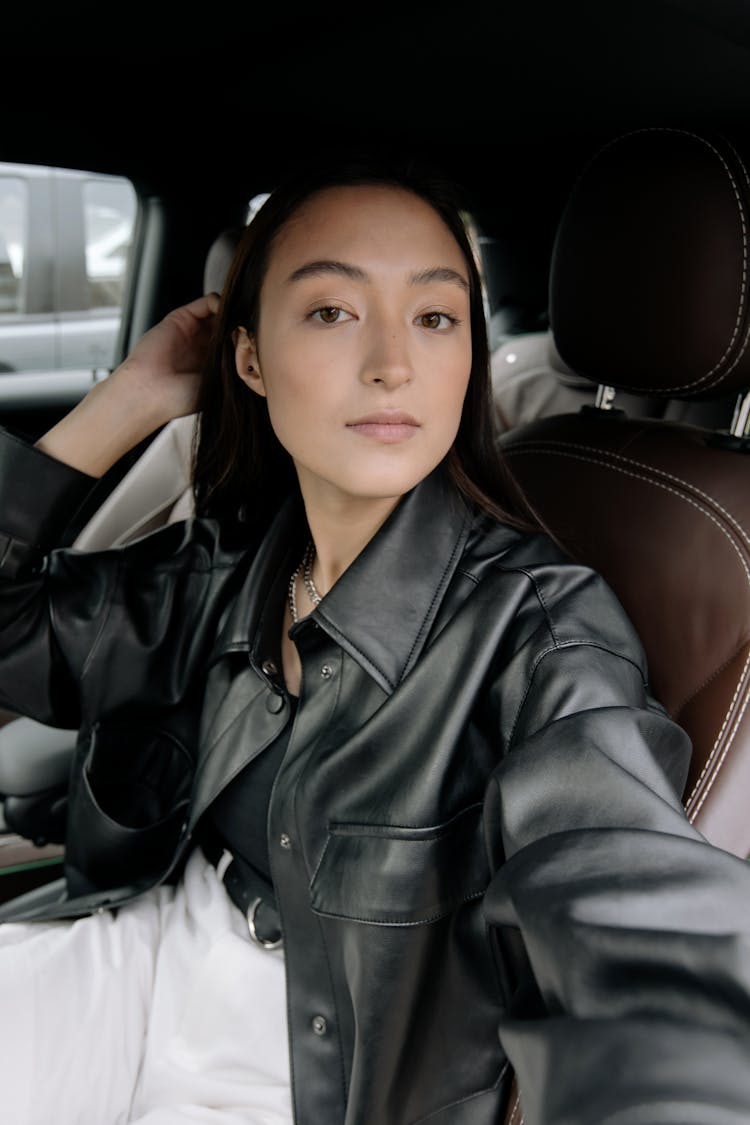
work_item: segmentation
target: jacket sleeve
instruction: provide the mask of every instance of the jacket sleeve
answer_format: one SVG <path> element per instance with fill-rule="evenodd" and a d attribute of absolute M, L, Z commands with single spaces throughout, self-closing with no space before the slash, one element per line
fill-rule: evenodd
<path fill-rule="evenodd" d="M 67 586 L 65 624 L 61 627 L 58 611 L 61 599 L 50 562 L 50 554 L 85 497 L 97 481 L 49 456 L 5 430 L 0 430 L 0 706 L 53 725 L 75 727 L 79 721 L 77 678 L 86 655 L 92 645 L 113 576 L 114 560 L 88 567 L 82 560 L 78 582 Z"/>
<path fill-rule="evenodd" d="M 687 736 L 648 695 L 643 657 L 618 604 L 602 586 L 591 592 L 590 611 L 595 620 L 614 622 L 626 639 L 615 647 L 580 623 L 566 636 L 563 618 L 548 625 L 548 643 L 528 654 L 524 698 L 504 701 L 513 718 L 504 756 L 487 789 L 484 815 L 495 874 L 485 897 L 485 912 L 515 984 L 498 1034 L 518 1078 L 525 1125 L 739 1125 L 750 1120 L 750 866 L 707 842 L 687 821 L 679 798 L 690 751 Z"/>

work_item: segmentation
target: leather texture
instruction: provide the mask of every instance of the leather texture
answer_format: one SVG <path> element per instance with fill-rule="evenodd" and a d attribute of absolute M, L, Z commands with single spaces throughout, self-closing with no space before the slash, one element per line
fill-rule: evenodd
<path fill-rule="evenodd" d="M 123 545 L 165 524 L 188 518 L 194 514 L 194 501 L 190 477 L 192 448 L 197 415 L 175 418 L 162 429 L 77 535 L 72 545 L 82 550 L 97 550 Z M 64 843 L 67 811 L 67 782 L 77 731 L 49 727 L 27 717 L 12 718 L 0 729 L 0 793 L 4 795 L 3 818 L 8 828 L 27 840 Z"/>
<path fill-rule="evenodd" d="M 750 386 L 748 254 L 748 219 L 750 212 L 750 185 L 746 161 L 729 140 L 679 129 L 649 128 L 621 135 L 599 150 L 583 170 L 565 206 L 553 247 L 549 294 L 549 313 L 555 344 L 563 360 L 576 375 L 639 395 L 675 398 L 715 398 Z"/>
<path fill-rule="evenodd" d="M 750 855 L 750 732 L 747 715 L 750 687 L 750 468 L 748 442 L 727 438 L 733 402 L 750 387 L 747 232 L 750 224 L 750 182 L 745 158 L 728 139 L 679 129 L 643 129 L 620 136 L 600 149 L 582 172 L 563 213 L 554 248 L 550 281 L 551 336 L 576 377 L 590 380 L 592 399 L 596 384 L 648 396 L 663 421 L 640 421 L 629 394 L 617 394 L 614 411 L 585 409 L 529 421 L 501 436 L 510 467 L 543 521 L 572 557 L 597 569 L 613 587 L 643 640 L 655 693 L 692 738 L 693 754 L 684 799 L 689 818 L 712 842 L 741 857 Z M 520 1114 L 520 1101 L 511 1097 L 508 1114 Z"/>
<path fill-rule="evenodd" d="M 645 645 L 653 689 L 674 719 L 687 730 L 694 748 L 684 800 L 691 820 L 716 844 L 743 857 L 750 855 L 750 822 L 746 795 L 750 792 L 750 720 L 746 706 L 750 695 L 750 462 L 746 454 L 714 446 L 709 431 L 601 412 L 548 418 L 519 428 L 502 440 L 510 467 L 538 512 L 573 556 L 602 573 L 618 595 Z"/>
<path fill-rule="evenodd" d="M 529 422 L 502 436 L 501 445 L 514 473 L 545 524 L 573 557 L 602 573 L 618 595 L 645 645 L 653 688 L 669 712 L 690 734 L 694 753 L 684 798 L 690 818 L 711 841 L 744 858 L 750 854 L 750 828 L 746 796 L 750 789 L 750 517 L 750 463 L 747 443 L 701 427 L 633 417 L 626 412 L 588 409 Z M 573 370 L 599 383 L 664 397 L 717 399 L 750 387 L 747 308 L 748 241 L 750 192 L 744 158 L 728 140 L 672 129 L 645 129 L 623 135 L 604 147 L 583 171 L 563 213 L 555 248 L 550 284 L 552 331 Z"/>
<path fill-rule="evenodd" d="M 520 534 L 469 512 L 438 469 L 408 495 L 311 616 L 292 628 L 303 668 L 301 702 L 268 812 L 268 839 L 287 962 L 295 1115 L 297 1125 L 494 1125 L 508 1109 L 512 1065 L 520 1079 L 526 1125 L 599 1125 L 616 1113 L 629 1125 L 698 1121 L 734 1125 L 746 1119 L 750 1096 L 747 1056 L 750 1001 L 750 871 L 742 861 L 708 844 L 689 823 L 680 802 L 691 754 L 688 738 L 650 695 L 642 646 L 615 596 L 594 570 L 569 561 L 544 536 Z M 0 432 L 0 525 L 9 547 L 0 576 L 0 702 L 43 721 L 79 726 L 65 885 L 2 908 L 0 919 L 70 917 L 126 902 L 157 883 L 177 878 L 209 805 L 241 768 L 273 740 L 290 717 L 283 686 L 262 668 L 278 649 L 285 586 L 307 539 L 300 503 L 292 497 L 267 532 L 195 519 L 170 526 L 114 552 L 55 551 L 53 535 L 91 482 L 61 465 L 44 509 L 50 459 Z"/>

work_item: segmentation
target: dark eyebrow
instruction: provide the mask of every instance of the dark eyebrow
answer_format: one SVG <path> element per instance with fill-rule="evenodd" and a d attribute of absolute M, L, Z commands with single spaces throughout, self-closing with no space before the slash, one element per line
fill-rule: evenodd
<path fill-rule="evenodd" d="M 337 260 L 324 259 L 309 262 L 293 271 L 286 282 L 290 283 L 308 278 L 330 274 L 341 275 L 351 280 L 367 283 L 371 280 L 369 275 L 361 268 L 352 264 Z M 420 285 L 438 281 L 456 284 L 465 291 L 469 292 L 469 284 L 459 272 L 449 267 L 432 267 L 410 274 L 409 285 Z"/>
<path fill-rule="evenodd" d="M 342 275 L 352 280 L 364 282 L 370 281 L 368 275 L 359 267 L 338 260 L 316 260 L 308 263 L 293 271 L 287 280 L 287 284 L 311 277 L 332 274 Z"/>
<path fill-rule="evenodd" d="M 411 275 L 409 279 L 409 284 L 428 284 L 434 281 L 443 281 L 458 284 L 464 291 L 469 292 L 469 285 L 465 278 L 457 271 L 448 267 L 433 267 L 418 272 Z"/>

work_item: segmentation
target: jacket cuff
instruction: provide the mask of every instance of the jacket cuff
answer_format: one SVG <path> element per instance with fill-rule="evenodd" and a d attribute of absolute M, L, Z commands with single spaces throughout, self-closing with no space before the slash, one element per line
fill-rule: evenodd
<path fill-rule="evenodd" d="M 0 577 L 13 579 L 19 571 L 37 565 L 46 553 L 57 544 L 75 512 L 97 480 L 67 465 L 0 427 Z"/>

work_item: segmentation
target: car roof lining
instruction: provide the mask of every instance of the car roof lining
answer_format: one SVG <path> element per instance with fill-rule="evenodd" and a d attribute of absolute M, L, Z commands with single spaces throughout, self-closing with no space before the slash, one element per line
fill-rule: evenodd
<path fill-rule="evenodd" d="M 458 17 L 455 3 L 435 2 L 428 11 L 380 6 L 364 32 L 354 34 L 347 19 L 330 21 L 314 9 L 299 15 L 252 3 L 224 15 L 220 3 L 212 21 L 195 28 L 155 27 L 138 19 L 120 27 L 100 59 L 85 38 L 76 43 L 76 20 L 66 11 L 64 37 L 56 42 L 49 27 L 39 29 L 4 60 L 4 88 L 20 92 L 12 111 L 4 114 L 3 160 L 37 161 L 40 130 L 47 138 L 49 164 L 87 168 L 95 157 L 97 170 L 130 175 L 144 191 L 167 191 L 191 177 L 209 185 L 212 175 L 221 175 L 225 190 L 232 179 L 243 180 L 243 190 L 267 190 L 268 183 L 251 182 L 255 167 L 279 176 L 306 152 L 356 131 L 368 142 L 400 138 L 450 156 L 478 186 L 485 171 L 465 150 L 486 144 L 491 153 L 509 146 L 522 152 L 531 143 L 559 158 L 560 147 L 579 144 L 592 132 L 625 129 L 661 120 L 674 126 L 677 118 L 702 126 L 746 118 L 750 112 L 750 15 L 743 0 L 574 0 L 535 0 L 490 4 L 469 0 Z M 91 66 L 104 71 L 105 89 L 97 91 Z M 9 13 L 10 30 L 23 16 Z"/>

